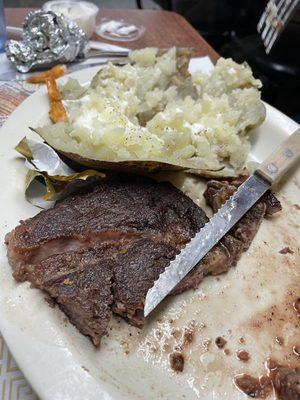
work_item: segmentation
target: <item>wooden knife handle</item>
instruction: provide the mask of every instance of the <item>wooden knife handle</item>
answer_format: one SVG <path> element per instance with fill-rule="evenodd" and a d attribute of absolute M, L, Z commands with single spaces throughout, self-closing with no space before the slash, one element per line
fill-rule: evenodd
<path fill-rule="evenodd" d="M 300 155 L 300 127 L 282 143 L 263 163 L 262 162 L 255 172 L 260 175 L 272 185 L 281 178 L 290 167 L 299 159 Z"/>

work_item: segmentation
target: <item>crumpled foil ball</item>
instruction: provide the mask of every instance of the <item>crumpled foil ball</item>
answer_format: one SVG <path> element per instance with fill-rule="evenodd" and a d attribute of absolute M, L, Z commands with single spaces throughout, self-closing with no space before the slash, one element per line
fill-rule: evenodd
<path fill-rule="evenodd" d="M 33 69 L 40 68 L 46 68 L 56 63 L 65 63 L 74 61 L 75 59 L 84 57 L 88 47 L 88 43 L 84 31 L 78 27 L 76 23 L 67 19 L 62 15 L 58 15 L 51 11 L 40 11 L 35 11 L 29 12 L 24 21 L 23 26 L 23 42 L 12 40 L 6 41 L 6 54 L 8 59 L 14 64 L 18 71 L 25 73 Z"/>

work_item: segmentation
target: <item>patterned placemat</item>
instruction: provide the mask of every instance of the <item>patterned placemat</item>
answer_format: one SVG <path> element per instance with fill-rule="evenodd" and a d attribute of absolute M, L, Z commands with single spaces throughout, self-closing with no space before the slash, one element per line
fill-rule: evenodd
<path fill-rule="evenodd" d="M 0 333 L 0 396 L 1 400 L 37 400 L 37 398 L 33 391 L 16 364 L 9 351 Z"/>
<path fill-rule="evenodd" d="M 0 332 L 0 400 L 37 400 L 37 396 L 36 396 L 17 365 L 7 347 L 3 338 Z M 27 85 L 22 82 L 0 82 L 0 128 L 8 116 L 28 95 L 32 93 L 35 89 L 32 85 Z"/>

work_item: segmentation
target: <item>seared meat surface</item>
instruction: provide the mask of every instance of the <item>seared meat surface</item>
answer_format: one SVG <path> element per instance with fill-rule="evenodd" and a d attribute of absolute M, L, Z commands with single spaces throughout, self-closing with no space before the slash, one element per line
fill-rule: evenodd
<path fill-rule="evenodd" d="M 147 292 L 154 282 L 164 270 L 176 253 L 176 249 L 168 244 L 163 243 L 157 243 L 150 239 L 143 238 L 135 242 L 128 248 L 123 251 L 114 267 L 114 284 L 113 288 L 114 296 L 114 302 L 113 311 L 118 314 L 128 319 L 133 324 L 141 327 L 144 323 L 143 311 L 144 307 L 144 302 Z"/>
<path fill-rule="evenodd" d="M 57 203 L 52 209 L 41 212 L 34 217 L 24 221 L 6 236 L 9 262 L 13 268 L 13 276 L 19 281 L 29 281 L 34 286 L 47 292 L 67 315 L 72 323 L 84 334 L 90 337 L 95 345 L 99 345 L 102 336 L 106 333 L 109 320 L 113 311 L 136 326 L 141 326 L 145 323 L 143 315 L 144 301 L 147 292 L 159 275 L 182 248 L 208 220 L 203 210 L 184 194 L 168 183 L 158 183 L 144 177 L 125 176 L 114 180 L 107 181 L 101 180 L 76 193 L 72 192 Z M 248 248 L 268 208 L 265 200 L 257 203 L 223 240 L 212 249 L 193 271 L 174 289 L 174 294 L 196 287 L 205 275 L 225 272 L 238 260 L 242 252 Z M 209 183 L 205 197 L 214 210 L 235 190 L 234 184 L 227 193 L 221 183 Z"/>
<path fill-rule="evenodd" d="M 103 248 L 89 249 L 89 248 L 78 251 L 73 251 L 51 256 L 43 260 L 38 264 L 28 267 L 27 278 L 34 286 L 47 292 L 65 313 L 73 324 L 84 334 L 89 336 L 97 347 L 100 343 L 100 339 L 106 332 L 108 323 L 111 316 L 111 306 L 113 302 L 113 298 L 111 290 L 112 278 L 111 257 L 109 249 L 103 245 Z"/>
<path fill-rule="evenodd" d="M 106 329 L 111 310 L 127 318 L 133 324 L 139 326 L 144 324 L 143 311 L 144 299 L 148 290 L 165 267 L 181 248 L 204 224 L 207 220 L 205 213 L 188 197 L 168 183 L 157 183 L 147 178 L 130 176 L 110 181 L 100 181 L 86 191 L 81 190 L 78 194 L 72 194 L 57 202 L 52 209 L 41 212 L 34 217 L 24 221 L 6 236 L 9 261 L 13 268 L 13 276 L 20 281 L 28 280 L 35 286 L 47 292 L 55 300 L 81 332 L 91 337 L 94 343 L 98 345 Z"/>
<path fill-rule="evenodd" d="M 216 275 L 225 272 L 238 261 L 242 253 L 248 249 L 264 217 L 271 215 L 281 210 L 281 204 L 271 192 L 267 192 L 260 201 L 255 204 L 244 216 L 199 263 L 179 284 L 171 293 L 176 294 L 188 289 L 196 287 L 200 283 L 204 276 L 209 274 Z M 207 203 L 212 209 L 214 213 L 230 198 L 237 188 L 243 182 L 243 178 L 235 181 L 220 181 L 212 180 L 208 182 L 204 195 Z"/>
<path fill-rule="evenodd" d="M 237 179 L 229 181 L 223 180 L 224 181 L 210 180 L 207 185 L 207 188 L 203 194 L 205 198 L 207 203 L 212 209 L 214 213 L 224 204 L 227 199 L 229 199 L 235 191 L 243 182 L 246 178 L 242 179 Z M 259 202 L 259 203 L 263 202 L 266 206 L 266 215 L 268 216 L 274 214 L 282 209 L 281 205 L 278 199 L 268 190 Z"/>

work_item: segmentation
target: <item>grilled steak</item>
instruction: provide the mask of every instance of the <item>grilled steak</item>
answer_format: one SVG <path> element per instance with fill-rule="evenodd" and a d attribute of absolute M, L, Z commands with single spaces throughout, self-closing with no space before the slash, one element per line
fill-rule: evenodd
<path fill-rule="evenodd" d="M 77 194 L 72 194 L 57 203 L 52 209 L 43 212 L 23 222 L 6 236 L 9 261 L 13 268 L 13 276 L 20 281 L 28 281 L 49 293 L 81 332 L 91 337 L 96 346 L 106 330 L 111 310 L 127 318 L 131 323 L 140 326 L 144 323 L 143 314 L 144 299 L 147 291 L 153 284 L 170 260 L 207 220 L 205 213 L 190 199 L 168 183 L 159 184 L 149 179 L 130 176 L 110 181 L 100 181 L 86 190 L 82 190 Z"/>
<path fill-rule="evenodd" d="M 17 279 L 23 280 L 22 275 L 26 270 L 28 264 L 35 264 L 52 255 L 99 245 L 106 243 L 112 246 L 134 241 L 141 237 L 151 237 L 157 242 L 169 243 L 179 250 L 207 220 L 205 213 L 190 199 L 168 183 L 160 184 L 145 178 L 126 178 L 110 181 L 102 181 L 85 193 L 72 195 L 57 203 L 52 209 L 41 212 L 33 218 L 24 221 L 11 233 L 7 235 L 8 249 L 8 257 L 14 269 L 14 274 Z"/>
<path fill-rule="evenodd" d="M 34 217 L 24 221 L 6 236 L 9 261 L 13 268 L 13 276 L 19 281 L 29 281 L 34 286 L 47 292 L 67 315 L 72 323 L 84 334 L 90 337 L 95 345 L 99 344 L 102 336 L 106 333 L 108 322 L 113 312 L 122 316 L 137 327 L 144 324 L 143 310 L 146 293 L 160 274 L 180 250 L 208 220 L 203 210 L 181 192 L 168 183 L 158 183 L 143 177 L 126 176 L 110 181 L 99 181 L 93 185 L 88 185 L 76 193 L 71 191 L 51 209 L 40 213 Z M 193 288 L 208 274 L 218 274 L 226 271 L 237 261 L 241 254 L 250 244 L 267 209 L 266 202 L 262 201 L 256 204 L 230 233 L 224 237 L 175 289 L 174 294 Z M 209 183 L 206 195 L 209 203 L 213 208 L 216 201 L 220 204 L 219 194 L 225 200 L 223 185 L 218 186 L 214 183 Z"/>

